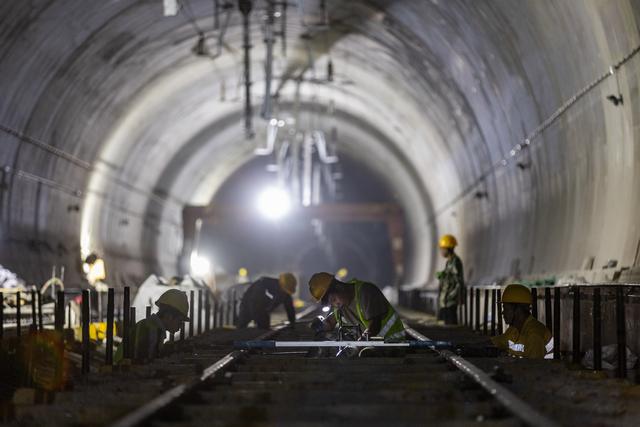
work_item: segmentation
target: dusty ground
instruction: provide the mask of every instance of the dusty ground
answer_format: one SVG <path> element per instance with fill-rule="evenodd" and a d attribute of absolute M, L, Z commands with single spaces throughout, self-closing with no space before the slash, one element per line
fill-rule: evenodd
<path fill-rule="evenodd" d="M 200 369 L 209 365 L 230 351 L 233 339 L 253 339 L 264 332 L 252 329 L 243 331 L 217 330 L 212 343 L 203 346 L 197 338 L 169 357 L 145 366 L 132 366 L 128 370 L 104 374 L 93 373 L 83 380 L 76 380 L 73 390 L 56 394 L 54 405 L 32 405 L 17 408 L 17 419 L 7 425 L 16 426 L 46 425 L 51 426 L 86 425 L 105 425 L 179 383 L 195 377 Z M 565 362 L 547 361 L 532 361 L 501 356 L 496 357 L 467 358 L 490 373 L 498 365 L 512 380 L 506 386 L 549 417 L 566 426 L 640 426 L 640 386 L 584 370 L 571 369 Z M 457 343 L 477 342 L 487 339 L 464 328 L 437 326 L 431 317 L 416 313 L 404 312 L 404 316 L 410 319 L 411 324 L 423 334 L 433 339 L 451 340 Z M 280 320 L 280 316 L 274 316 L 274 322 Z M 193 365 L 198 358 L 198 367 Z"/>
<path fill-rule="evenodd" d="M 496 358 L 480 358 L 466 357 L 469 361 L 488 372 L 492 372 L 497 365 L 512 378 L 512 382 L 502 384 L 560 425 L 573 426 L 632 426 L 636 427 L 640 425 L 640 386 L 627 381 L 612 378 L 612 373 L 602 372 L 598 373 L 573 367 L 563 361 L 541 361 L 520 359 L 504 356 Z M 428 337 L 434 339 L 451 340 L 457 343 L 470 343 L 482 341 L 486 338 L 465 328 L 436 326 L 433 318 L 410 312 L 404 315 L 413 320 L 415 328 Z"/>
<path fill-rule="evenodd" d="M 253 339 L 266 331 L 255 329 L 247 329 L 240 331 L 217 329 L 206 345 L 200 345 L 204 337 L 197 337 L 191 342 L 185 342 L 174 354 L 146 365 L 134 365 L 122 370 L 109 373 L 92 373 L 85 379 L 75 378 L 72 390 L 56 393 L 53 405 L 32 405 L 16 407 L 16 419 L 7 425 L 12 426 L 83 426 L 106 425 L 147 402 L 156 396 L 178 384 L 194 378 L 205 367 L 215 362 L 231 351 L 233 339 Z M 193 366 L 196 358 L 197 365 Z"/>

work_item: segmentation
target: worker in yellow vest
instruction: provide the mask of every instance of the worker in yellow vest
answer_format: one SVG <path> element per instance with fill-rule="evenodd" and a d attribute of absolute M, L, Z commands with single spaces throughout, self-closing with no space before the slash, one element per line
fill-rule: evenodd
<path fill-rule="evenodd" d="M 187 296 L 184 292 L 177 289 L 169 289 L 161 295 L 155 303 L 158 307 L 159 311 L 151 316 L 136 323 L 135 327 L 132 332 L 130 338 L 132 353 L 132 359 L 139 361 L 144 361 L 151 360 L 159 356 L 161 352 L 167 332 L 172 333 L 179 331 L 184 322 L 189 321 L 189 304 Z M 115 363 L 120 363 L 124 357 L 122 342 L 115 353 L 114 360 Z"/>
<path fill-rule="evenodd" d="M 318 302 L 334 307 L 334 316 L 331 316 L 320 325 L 324 331 L 329 331 L 340 325 L 343 319 L 354 325 L 359 325 L 362 329 L 362 339 L 367 339 L 375 336 L 382 337 L 387 341 L 397 341 L 405 338 L 404 325 L 394 309 L 377 286 L 373 284 L 355 279 L 346 283 L 342 282 L 329 273 L 324 272 L 314 274 L 309 282 L 310 293 Z"/>
<path fill-rule="evenodd" d="M 512 356 L 516 357 L 536 359 L 552 359 L 554 342 L 551 332 L 545 326 L 531 315 L 532 296 L 529 288 L 519 284 L 509 284 L 503 292 L 501 300 L 503 317 L 509 328 L 501 335 L 492 337 L 491 340 L 495 346 Z"/>

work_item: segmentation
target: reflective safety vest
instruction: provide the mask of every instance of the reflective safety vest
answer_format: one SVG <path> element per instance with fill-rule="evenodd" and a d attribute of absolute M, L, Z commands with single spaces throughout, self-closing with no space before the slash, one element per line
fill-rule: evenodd
<path fill-rule="evenodd" d="M 381 328 L 377 335 L 378 336 L 384 337 L 385 341 L 396 341 L 405 339 L 404 325 L 392 306 L 388 302 L 388 309 L 386 314 L 383 318 L 381 324 Z M 355 297 L 356 313 L 358 320 L 366 330 L 369 327 L 370 321 L 366 319 L 360 301 L 360 295 L 362 287 L 366 282 L 353 279 L 349 283 L 355 285 Z M 339 314 L 339 310 L 335 310 L 335 315 L 339 325 L 341 325 L 341 319 Z"/>
<path fill-rule="evenodd" d="M 521 331 L 512 326 L 507 329 L 504 334 L 497 336 L 491 338 L 492 342 L 499 348 L 505 351 L 511 356 L 523 358 L 552 359 L 553 357 L 554 341 L 551 333 L 546 326 L 531 316 L 529 316 L 524 323 Z"/>

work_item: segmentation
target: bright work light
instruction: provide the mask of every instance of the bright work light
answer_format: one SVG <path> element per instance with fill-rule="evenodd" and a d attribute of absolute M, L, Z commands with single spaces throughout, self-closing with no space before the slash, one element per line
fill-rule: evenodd
<path fill-rule="evenodd" d="M 285 189 L 278 187 L 269 187 L 262 192 L 258 198 L 257 206 L 262 215 L 273 220 L 277 220 L 285 216 L 291 210 L 291 201 L 288 193 Z"/>
<path fill-rule="evenodd" d="M 211 270 L 210 262 L 205 258 L 201 256 L 196 253 L 193 253 L 190 260 L 191 272 L 193 276 L 198 277 L 203 277 L 209 274 Z"/>

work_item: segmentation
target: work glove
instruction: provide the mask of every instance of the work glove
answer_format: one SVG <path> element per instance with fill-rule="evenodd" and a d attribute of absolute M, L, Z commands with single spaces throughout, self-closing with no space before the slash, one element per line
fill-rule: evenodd
<path fill-rule="evenodd" d="M 310 323 L 309 327 L 317 333 L 323 332 L 324 330 L 324 324 L 322 320 L 317 317 Z"/>

